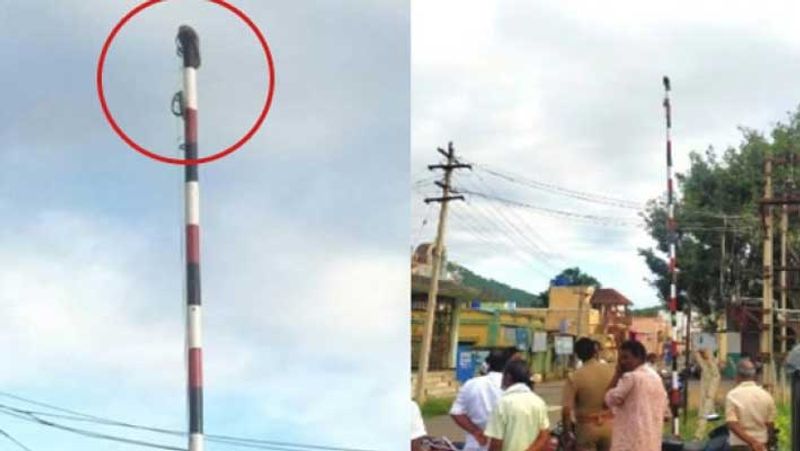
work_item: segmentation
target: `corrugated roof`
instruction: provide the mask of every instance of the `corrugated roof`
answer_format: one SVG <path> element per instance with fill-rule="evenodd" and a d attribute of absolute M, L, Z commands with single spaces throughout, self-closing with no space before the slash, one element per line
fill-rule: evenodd
<path fill-rule="evenodd" d="M 614 289 L 610 288 L 597 288 L 595 291 L 590 301 L 592 305 L 631 305 L 634 303 Z"/>

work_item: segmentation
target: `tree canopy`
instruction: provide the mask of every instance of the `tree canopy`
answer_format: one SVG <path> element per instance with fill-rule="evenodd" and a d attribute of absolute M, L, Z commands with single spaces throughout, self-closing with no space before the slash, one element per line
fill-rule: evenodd
<path fill-rule="evenodd" d="M 679 303 L 683 306 L 687 302 L 705 314 L 722 312 L 724 304 L 734 295 L 742 297 L 760 297 L 762 293 L 762 252 L 764 231 L 760 214 L 760 202 L 764 195 L 764 166 L 767 156 L 784 157 L 794 153 L 800 159 L 800 110 L 789 116 L 787 123 L 777 123 L 769 134 L 769 139 L 755 130 L 740 127 L 742 140 L 737 148 L 728 148 L 719 156 L 712 146 L 702 153 L 694 151 L 690 153 L 690 167 L 686 173 L 676 174 L 678 188 L 675 202 L 677 258 L 678 273 L 677 282 Z M 643 215 L 647 230 L 656 243 L 655 248 L 638 249 L 653 276 L 649 281 L 665 304 L 669 293 L 667 212 L 664 198 L 650 200 Z M 772 170 L 774 198 L 793 191 L 795 175 L 791 165 L 776 165 Z M 779 240 L 776 226 L 774 259 L 779 262 Z M 798 255 L 790 251 L 790 265 L 798 265 Z M 798 241 L 796 234 L 789 234 L 789 248 Z M 779 218 L 780 207 L 773 208 L 773 218 Z"/>
<path fill-rule="evenodd" d="M 581 271 L 579 267 L 573 267 L 564 269 L 550 281 L 550 286 L 594 286 L 599 288 L 603 285 L 594 277 Z M 549 291 L 545 290 L 538 295 L 544 302 L 545 306 L 549 305 Z"/>
<path fill-rule="evenodd" d="M 513 302 L 519 307 L 536 307 L 541 306 L 541 300 L 535 295 L 525 291 L 495 280 L 481 276 L 455 262 L 447 262 L 448 270 L 454 272 L 458 273 L 462 280 L 463 285 L 478 289 L 481 293 L 481 299 L 484 301 L 506 301 Z"/>

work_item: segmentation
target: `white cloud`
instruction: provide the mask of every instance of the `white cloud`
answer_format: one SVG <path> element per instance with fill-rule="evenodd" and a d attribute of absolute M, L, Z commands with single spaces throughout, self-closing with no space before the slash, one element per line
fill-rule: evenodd
<path fill-rule="evenodd" d="M 704 150 L 710 143 L 720 150 L 739 143 L 739 124 L 764 130 L 797 106 L 800 91 L 794 83 L 800 36 L 786 12 L 799 8 L 785 1 L 755 6 L 741 2 L 732 5 L 722 2 L 659 4 L 619 1 L 612 4 L 587 2 L 536 3 L 520 2 L 414 2 L 413 34 L 412 180 L 428 177 L 424 167 L 439 158 L 434 149 L 452 139 L 459 154 L 466 160 L 558 186 L 640 202 L 661 195 L 666 185 L 661 75 L 672 76 L 674 169 L 685 172 L 690 150 Z M 642 305 L 655 303 L 656 293 L 642 281 L 648 271 L 635 249 L 650 246 L 650 240 L 641 230 L 604 228 L 536 214 L 526 220 L 564 260 L 564 266 L 579 266 Z M 463 258 L 462 264 L 487 271 L 486 275 L 537 293 L 546 287 L 546 279 L 503 247 L 477 243 L 463 218 L 452 218 L 447 244 L 452 258 Z M 551 208 L 607 216 L 630 216 L 631 210 L 605 208 L 489 179 L 488 183 L 504 197 Z M 420 194 L 414 193 L 412 207 L 415 231 L 424 213 Z M 508 227 L 494 227 L 494 235 L 509 235 L 523 251 L 526 246 Z M 433 219 L 423 239 L 432 239 L 436 225 Z M 470 179 L 460 173 L 455 180 Z"/>
<path fill-rule="evenodd" d="M 291 429 L 313 428 L 324 442 L 378 441 L 378 437 L 402 436 L 397 424 L 382 422 L 360 431 L 355 425 L 372 424 L 373 409 L 392 412 L 404 404 L 406 390 L 384 390 L 408 385 L 407 301 L 409 294 L 406 257 L 363 248 L 356 243 L 328 243 L 312 235 L 310 229 L 280 223 L 259 214 L 206 219 L 220 229 L 204 236 L 203 261 L 205 382 L 209 399 L 221 400 L 246 395 L 269 423 L 291 425 Z M 6 229 L 0 236 L 0 260 L 16 263 L 0 274 L 0 316 L 6 318 L 0 340 L 11 345 L 9 357 L 16 364 L 7 368 L 0 380 L 25 392 L 49 379 L 52 387 L 62 386 L 57 380 L 115 377 L 132 392 L 162 392 L 167 400 L 181 397 L 184 376 L 183 337 L 183 311 L 180 285 L 182 266 L 177 250 L 154 248 L 148 233 L 75 213 L 51 212 Z M 88 398 L 85 405 L 99 406 L 113 416 L 119 403 Z M 129 418 L 125 410 L 115 416 Z M 219 432 L 218 423 L 209 426 Z"/>

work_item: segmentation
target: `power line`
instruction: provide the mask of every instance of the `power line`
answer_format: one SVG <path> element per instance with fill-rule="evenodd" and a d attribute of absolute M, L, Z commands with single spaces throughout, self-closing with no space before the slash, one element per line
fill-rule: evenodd
<path fill-rule="evenodd" d="M 427 177 L 423 177 L 416 180 L 412 183 L 413 188 L 414 187 L 420 187 L 424 185 L 431 184 L 435 181 L 437 177 L 435 176 L 429 176 Z"/>
<path fill-rule="evenodd" d="M 176 436 L 186 436 L 187 432 L 137 424 L 110 419 L 80 412 L 0 391 L 0 395 L 23 402 L 68 414 L 64 415 L 20 409 L 0 403 L 0 413 L 22 415 L 29 421 L 31 416 L 36 419 L 36 422 L 42 424 L 39 417 L 44 416 L 72 421 L 82 421 L 106 425 Z M 372 450 L 354 448 L 329 446 L 313 444 L 263 440 L 216 434 L 207 434 L 206 439 L 211 442 L 225 443 L 229 445 L 263 449 L 287 451 L 322 450 L 335 451 L 370 451 Z M 165 448 L 169 449 L 177 449 L 185 451 L 185 448 Z"/>
<path fill-rule="evenodd" d="M 493 246 L 497 244 L 496 240 L 489 231 L 475 220 L 475 219 L 466 212 L 462 212 L 460 208 L 454 208 L 452 211 L 454 218 L 459 221 L 456 223 L 465 228 L 467 232 L 480 239 L 488 244 Z"/>
<path fill-rule="evenodd" d="M 0 429 L 0 435 L 4 436 L 5 437 L 10 441 L 15 444 L 20 448 L 26 451 L 32 451 L 31 449 L 26 446 L 9 434 L 9 433 L 2 429 Z"/>
<path fill-rule="evenodd" d="M 533 247 L 542 252 L 544 258 L 549 264 L 549 259 L 546 255 L 550 254 L 546 250 L 544 245 L 540 245 L 536 240 L 538 240 L 544 243 L 544 239 L 534 228 L 529 225 L 528 221 L 521 217 L 514 208 L 508 208 L 509 214 L 513 215 L 517 219 L 517 223 L 524 225 L 530 235 L 532 235 L 532 238 L 528 238 L 527 235 L 520 232 L 520 235 L 529 239 Z M 480 174 L 476 174 L 481 184 L 489 190 L 492 194 L 497 195 L 493 188 L 490 186 Z"/>
<path fill-rule="evenodd" d="M 644 206 L 643 203 L 601 195 L 595 193 L 585 192 L 563 187 L 554 184 L 543 182 L 497 170 L 490 169 L 485 165 L 477 165 L 478 169 L 496 177 L 510 182 L 540 190 L 584 201 L 603 204 L 616 207 L 637 210 L 642 210 Z"/>
<path fill-rule="evenodd" d="M 422 222 L 418 230 L 415 238 L 413 239 L 412 243 L 417 243 L 421 239 L 423 230 L 428 223 L 430 219 L 430 213 L 431 215 L 433 204 L 427 204 L 425 213 L 424 213 Z"/>
<path fill-rule="evenodd" d="M 526 248 L 534 257 L 545 265 L 553 269 L 556 269 L 549 259 L 546 253 L 523 234 L 519 230 L 514 224 L 503 215 L 502 211 L 491 204 L 487 204 L 492 208 L 492 210 L 498 213 L 498 216 L 512 232 L 512 234 L 508 235 L 511 240 L 511 235 L 515 234 L 522 239 L 522 241 L 516 240 L 516 243 L 518 247 Z"/>
<path fill-rule="evenodd" d="M 453 211 L 455 219 L 460 219 L 464 222 L 458 222 L 473 232 L 478 232 L 472 234 L 492 247 L 501 246 L 506 247 L 511 251 L 509 255 L 517 259 L 525 265 L 525 267 L 529 267 L 544 277 L 549 278 L 549 276 L 537 267 L 539 262 L 528 254 L 524 252 L 510 240 L 507 234 L 500 233 L 500 237 L 507 241 L 499 240 L 494 240 L 489 234 L 489 239 L 486 238 L 486 233 L 479 227 L 476 228 L 473 224 L 478 224 L 477 219 L 469 215 L 458 210 Z M 469 223 L 462 219 L 469 218 Z M 522 255 L 526 257 L 525 259 Z"/>
<path fill-rule="evenodd" d="M 42 419 L 35 415 L 27 413 L 25 414 L 1 407 L 0 413 L 45 426 L 73 433 L 87 437 L 112 441 L 151 448 L 175 451 L 186 451 L 186 449 L 178 447 L 139 440 L 122 437 L 68 426 Z"/>
<path fill-rule="evenodd" d="M 509 232 L 508 227 L 504 222 L 496 220 L 493 215 L 487 212 L 482 204 L 468 202 L 468 205 L 473 207 L 472 211 L 476 214 L 476 219 L 480 218 L 483 223 L 487 223 L 492 227 L 497 229 L 501 237 L 507 241 L 510 249 L 516 252 L 521 252 L 532 257 L 534 261 L 545 264 L 547 266 L 553 267 L 537 248 L 531 251 L 530 245 L 526 243 L 514 238 L 516 234 L 513 230 Z"/>
<path fill-rule="evenodd" d="M 513 205 L 556 216 L 587 221 L 595 223 L 599 225 L 627 227 L 635 227 L 638 225 L 628 218 L 618 217 L 606 217 L 582 213 L 553 209 L 534 205 L 490 195 L 484 193 L 463 189 L 459 190 L 464 193 L 507 204 Z"/>

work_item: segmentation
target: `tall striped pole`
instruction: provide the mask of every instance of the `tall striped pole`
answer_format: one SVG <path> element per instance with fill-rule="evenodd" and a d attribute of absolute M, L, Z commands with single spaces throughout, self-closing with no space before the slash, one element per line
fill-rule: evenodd
<path fill-rule="evenodd" d="M 676 228 L 676 221 L 674 215 L 674 191 L 672 157 L 671 128 L 671 105 L 669 95 L 671 89 L 669 77 L 663 76 L 663 83 L 665 90 L 663 105 L 665 110 L 666 124 L 667 186 L 667 204 L 668 216 L 667 223 L 669 250 L 669 270 L 671 279 L 668 304 L 670 310 L 672 331 L 671 336 L 672 371 L 670 401 L 672 416 L 672 433 L 677 436 L 679 432 L 679 414 L 680 396 L 678 376 L 678 336 L 676 312 L 677 308 L 677 271 L 676 248 L 677 237 Z"/>
<path fill-rule="evenodd" d="M 189 418 L 189 436 L 188 451 L 203 451 L 202 344 L 201 311 L 199 224 L 199 185 L 197 164 L 186 164 L 185 169 L 186 268 L 187 300 L 186 338 L 188 369 L 187 385 Z M 200 65 L 199 41 L 196 32 L 189 26 L 181 25 L 177 37 L 179 54 L 183 59 L 183 94 L 181 111 L 184 123 L 184 141 L 185 159 L 190 160 L 198 159 L 197 132 L 197 107 L 196 72 Z"/>

